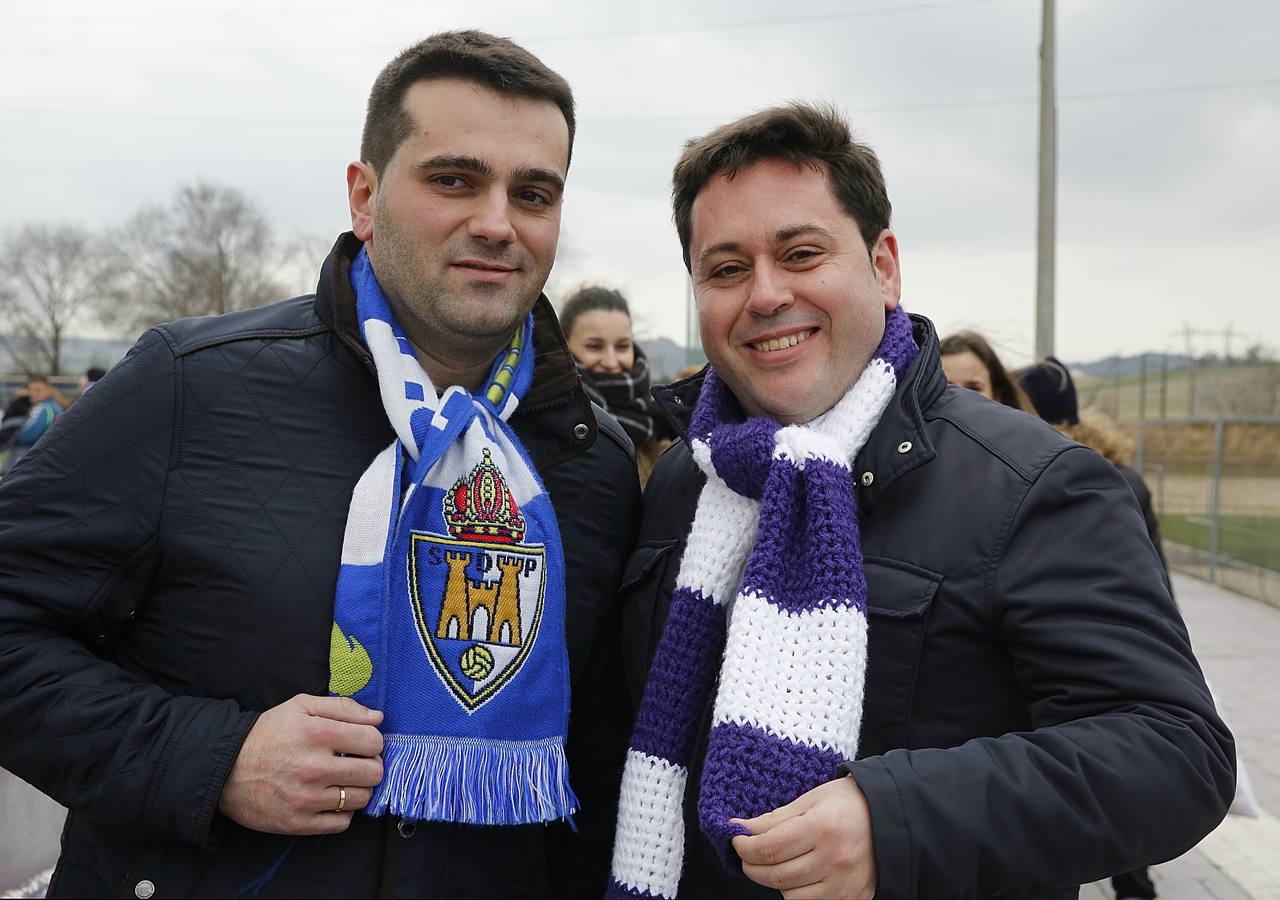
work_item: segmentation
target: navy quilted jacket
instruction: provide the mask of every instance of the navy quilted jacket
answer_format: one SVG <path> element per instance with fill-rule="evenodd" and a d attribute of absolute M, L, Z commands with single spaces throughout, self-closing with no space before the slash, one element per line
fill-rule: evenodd
<path fill-rule="evenodd" d="M 855 777 L 869 802 L 881 900 L 1076 897 L 1081 884 L 1173 857 L 1190 848 L 1222 819 L 1234 793 L 1234 742 L 1217 714 L 1133 495 L 1113 465 L 1036 419 L 945 383 L 932 324 L 913 315 L 920 353 L 854 464 L 868 590 L 868 663 L 859 756 L 841 768 Z M 682 440 L 665 453 L 647 486 L 645 520 L 623 584 L 624 656 L 629 688 L 637 702 L 666 614 L 703 477 Z M 682 897 L 768 897 L 777 895 L 724 868 L 698 826 L 693 791 L 688 794 Z M 654 392 L 684 432 L 702 380 L 697 377 Z M 699 746 L 704 747 L 714 708 L 707 704 Z M 701 749 L 695 753 L 689 784 L 699 781 Z"/>
<path fill-rule="evenodd" d="M 534 386 L 511 421 L 545 480 L 556 510 L 567 558 L 567 628 L 573 695 L 569 744 L 571 776 L 583 805 L 574 834 L 566 825 L 491 828 L 420 824 L 416 830 L 358 815 L 346 834 L 299 839 L 248 832 L 216 812 L 220 789 L 256 714 L 300 692 L 326 694 L 333 595 L 348 505 L 355 480 L 393 436 L 380 403 L 371 360 L 359 343 L 347 271 L 360 243 L 344 234 L 324 266 L 317 294 L 223 317 L 186 320 L 152 329 L 0 485 L 0 763 L 71 809 L 50 896 L 263 896 L 490 896 L 597 895 L 603 890 L 627 726 L 618 675 L 616 588 L 640 512 L 632 446 L 612 418 L 588 405 L 546 299 L 539 300 Z"/>

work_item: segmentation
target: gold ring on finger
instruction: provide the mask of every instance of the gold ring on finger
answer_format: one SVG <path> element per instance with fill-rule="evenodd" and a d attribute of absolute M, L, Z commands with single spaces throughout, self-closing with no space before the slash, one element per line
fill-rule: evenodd
<path fill-rule="evenodd" d="M 338 813 L 344 812 L 347 800 L 347 793 L 345 787 L 339 786 L 339 799 L 336 807 L 334 811 Z"/>

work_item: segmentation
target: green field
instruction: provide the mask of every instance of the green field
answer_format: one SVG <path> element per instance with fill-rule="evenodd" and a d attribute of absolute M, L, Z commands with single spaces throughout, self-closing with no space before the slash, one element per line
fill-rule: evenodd
<path fill-rule="evenodd" d="M 1275 571 L 1280 571 L 1280 516 L 1222 515 L 1219 532 L 1219 551 L 1220 555 Z M 1210 543 L 1210 518 L 1206 515 L 1189 515 L 1168 514 L 1160 516 L 1161 533 L 1164 539 L 1208 551 Z"/>

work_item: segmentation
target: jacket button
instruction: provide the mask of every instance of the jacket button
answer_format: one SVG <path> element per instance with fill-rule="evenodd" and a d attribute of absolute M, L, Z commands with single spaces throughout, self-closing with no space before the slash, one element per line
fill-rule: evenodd
<path fill-rule="evenodd" d="M 904 454 L 909 452 L 912 448 L 912 443 L 908 441 L 904 441 L 898 445 L 897 449 L 900 454 Z"/>
<path fill-rule="evenodd" d="M 416 823 L 401 818 L 397 824 L 396 829 L 401 838 L 407 839 L 412 838 L 416 831 Z"/>
<path fill-rule="evenodd" d="M 155 893 L 155 884 L 149 880 L 142 880 L 137 883 L 134 889 L 135 896 L 141 900 L 149 900 Z"/>
<path fill-rule="evenodd" d="M 874 476 L 872 472 L 868 471 L 862 474 L 861 478 L 861 482 L 863 486 L 867 487 L 871 486 L 874 481 Z"/>
<path fill-rule="evenodd" d="M 589 427 L 584 423 L 579 423 L 573 427 L 573 434 L 576 439 L 583 440 L 589 435 Z"/>
<path fill-rule="evenodd" d="M 679 405 L 683 405 L 683 401 L 681 397 L 677 394 L 673 394 L 672 397 L 674 404 Z"/>

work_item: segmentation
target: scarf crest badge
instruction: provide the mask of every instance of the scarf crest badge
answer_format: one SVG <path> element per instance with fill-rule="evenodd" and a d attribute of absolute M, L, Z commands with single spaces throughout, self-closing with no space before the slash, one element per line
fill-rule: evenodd
<path fill-rule="evenodd" d="M 330 691 L 383 711 L 384 776 L 364 810 L 365 814 L 486 825 L 522 824 L 568 818 L 578 806 L 569 782 L 564 746 L 569 710 L 568 666 L 565 644 L 564 560 L 554 510 L 533 464 L 507 421 L 532 382 L 532 315 L 493 364 L 484 388 L 475 395 L 456 385 L 438 394 L 398 325 L 363 249 L 351 267 L 362 337 L 374 360 L 383 406 L 397 439 L 377 456 L 357 482 L 349 508 L 335 598 L 330 654 Z"/>

